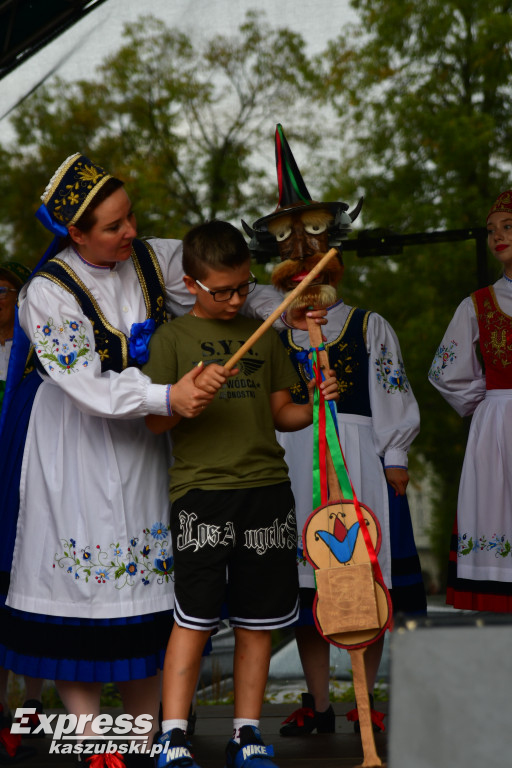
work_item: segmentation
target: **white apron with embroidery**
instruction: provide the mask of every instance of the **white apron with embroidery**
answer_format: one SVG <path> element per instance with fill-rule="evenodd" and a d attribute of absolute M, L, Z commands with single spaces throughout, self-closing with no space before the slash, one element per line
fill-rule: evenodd
<path fill-rule="evenodd" d="M 173 583 L 170 573 L 171 551 L 169 531 L 168 474 L 169 461 L 168 436 L 155 436 L 146 429 L 143 416 L 149 412 L 167 414 L 166 387 L 154 385 L 136 368 L 102 374 L 91 325 L 70 293 L 45 278 L 35 278 L 21 297 L 20 323 L 35 345 L 48 373 L 38 390 L 31 415 L 24 456 L 20 489 L 21 500 L 8 603 L 17 609 L 44 614 L 93 618 L 127 617 L 173 608 Z M 144 321 L 146 314 L 144 299 L 131 260 L 117 265 L 113 270 L 91 266 L 80 260 L 69 248 L 58 256 L 68 263 L 89 289 L 111 325 L 129 335 L 132 323 Z M 191 300 L 182 283 L 180 243 L 154 240 L 153 244 L 169 291 L 167 306 L 176 314 Z M 70 369 L 58 364 L 58 353 L 77 352 L 75 364 Z M 41 357 L 47 353 L 57 360 Z"/>
<path fill-rule="evenodd" d="M 388 496 L 386 481 L 380 457 L 384 458 L 385 465 L 407 467 L 407 452 L 419 429 L 419 410 L 403 368 L 402 357 L 397 337 L 388 322 L 378 314 L 371 313 L 368 320 L 367 339 L 369 388 L 372 417 L 338 414 L 340 441 L 352 482 L 358 499 L 373 511 L 380 523 L 382 534 L 379 562 L 385 583 L 391 588 L 391 563 Z M 289 467 L 291 481 L 296 503 L 297 524 L 299 535 L 299 546 L 302 550 L 302 529 L 312 509 L 313 426 L 297 432 L 277 433 L 279 442 L 285 449 L 285 459 Z M 328 309 L 328 323 L 321 329 L 329 344 L 337 339 L 348 317 L 351 308 L 340 301 Z M 392 361 L 391 368 L 399 370 L 403 379 L 402 387 L 390 386 L 382 377 L 380 362 L 383 353 L 382 344 L 386 349 L 386 359 Z M 314 588 L 314 570 L 307 562 L 299 558 L 298 569 L 300 586 Z M 310 348 L 307 332 L 293 330 L 294 343 L 306 349 Z"/>
<path fill-rule="evenodd" d="M 429 379 L 434 386 L 461 416 L 473 414 L 460 481 L 457 513 L 458 543 L 457 576 L 466 579 L 512 583 L 512 353 L 508 352 L 510 363 L 510 389 L 486 391 L 485 376 L 476 353 L 479 337 L 479 329 L 472 299 L 468 297 L 459 305 L 438 349 L 429 373 Z M 503 277 L 493 285 L 498 305 L 505 314 L 512 316 L 512 283 Z"/>

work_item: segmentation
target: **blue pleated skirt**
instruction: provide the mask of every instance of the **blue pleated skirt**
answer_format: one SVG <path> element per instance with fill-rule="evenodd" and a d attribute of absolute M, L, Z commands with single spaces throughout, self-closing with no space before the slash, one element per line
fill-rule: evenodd
<path fill-rule="evenodd" d="M 5 594 L 0 597 L 3 604 L 0 610 L 0 665 L 17 673 L 45 679 L 104 683 L 142 679 L 155 675 L 162 668 L 168 639 L 173 625 L 173 612 L 169 610 L 126 618 L 106 619 L 90 619 L 49 616 L 15 610 L 5 606 Z"/>

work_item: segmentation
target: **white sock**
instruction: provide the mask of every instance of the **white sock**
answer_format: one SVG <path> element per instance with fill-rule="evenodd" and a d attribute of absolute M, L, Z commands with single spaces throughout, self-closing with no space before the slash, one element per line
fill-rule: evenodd
<path fill-rule="evenodd" d="M 233 723 L 233 734 L 232 739 L 239 744 L 240 740 L 240 730 L 243 726 L 247 725 L 252 726 L 259 728 L 259 720 L 248 719 L 246 718 L 234 718 Z"/>
<path fill-rule="evenodd" d="M 167 720 L 162 720 L 162 732 L 167 733 L 176 728 L 182 730 L 186 734 L 187 727 L 188 723 L 187 719 L 171 719 Z"/>

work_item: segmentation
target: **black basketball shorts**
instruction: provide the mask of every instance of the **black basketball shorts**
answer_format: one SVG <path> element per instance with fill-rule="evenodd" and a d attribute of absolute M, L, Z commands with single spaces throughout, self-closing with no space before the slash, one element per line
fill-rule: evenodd
<path fill-rule="evenodd" d="M 294 623 L 298 616 L 298 582 L 296 561 L 297 535 L 293 494 L 289 482 L 274 485 L 244 489 L 216 490 L 192 490 L 172 504 L 171 527 L 174 557 L 175 597 L 175 620 L 178 625 L 197 630 L 212 631 L 220 625 L 222 604 L 226 602 L 231 626 L 257 630 L 280 628 Z"/>

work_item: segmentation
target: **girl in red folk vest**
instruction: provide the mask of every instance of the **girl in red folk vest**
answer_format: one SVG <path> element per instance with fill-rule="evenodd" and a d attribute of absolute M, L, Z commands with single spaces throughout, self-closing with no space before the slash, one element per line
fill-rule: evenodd
<path fill-rule="evenodd" d="M 428 379 L 461 416 L 473 415 L 460 482 L 457 516 L 451 545 L 448 580 L 447 602 L 457 608 L 498 612 L 512 612 L 512 477 L 510 473 L 512 457 L 512 189 L 501 193 L 487 216 L 488 244 L 491 253 L 503 264 L 503 275 L 494 285 L 478 290 L 460 304 L 437 351 Z M 477 354 L 478 346 L 483 360 L 482 365 Z"/>

